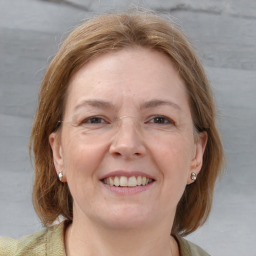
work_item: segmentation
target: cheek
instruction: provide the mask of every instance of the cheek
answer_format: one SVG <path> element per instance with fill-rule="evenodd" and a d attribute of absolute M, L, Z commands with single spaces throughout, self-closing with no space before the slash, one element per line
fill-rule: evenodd
<path fill-rule="evenodd" d="M 185 187 L 190 170 L 190 168 L 193 152 L 193 147 L 191 141 L 181 136 L 177 137 L 171 138 L 163 143 L 159 142 L 155 148 L 154 146 L 154 160 L 160 171 L 163 181 L 170 186 L 175 187 Z"/>
<path fill-rule="evenodd" d="M 187 184 L 187 178 L 189 174 L 190 169 L 191 157 L 191 149 L 190 145 L 187 141 L 179 137 L 174 139 L 165 140 L 164 142 L 159 140 L 158 143 L 151 152 L 152 152 L 152 157 L 154 164 L 158 170 L 159 174 L 159 187 L 161 188 L 160 193 L 157 200 L 158 200 L 160 205 L 164 205 L 164 207 L 160 207 L 163 215 L 164 216 L 173 212 L 176 208 L 183 194 Z"/>
<path fill-rule="evenodd" d="M 92 175 L 97 168 L 103 157 L 105 152 L 105 148 L 103 144 L 88 143 L 77 136 L 67 136 L 68 139 L 63 139 L 63 151 L 64 167 L 67 174 L 67 178 L 72 177 L 75 175 L 80 177 L 80 179 L 84 179 L 88 178 L 88 176 Z"/>
<path fill-rule="evenodd" d="M 95 190 L 98 180 L 95 174 L 100 162 L 104 154 L 101 146 L 92 144 L 88 145 L 78 140 L 70 140 L 65 144 L 63 153 L 64 159 L 64 168 L 67 179 L 68 185 L 73 198 L 76 203 L 81 206 L 81 202 L 84 202 L 85 199 L 88 205 L 91 199 L 96 192 Z"/>
<path fill-rule="evenodd" d="M 189 139 L 184 136 L 180 135 L 178 136 L 170 136 L 166 138 L 164 139 L 166 140 L 158 140 L 158 142 L 154 147 L 154 153 L 158 155 L 158 159 L 162 162 L 169 165 L 170 167 L 175 166 L 180 166 L 181 170 L 183 165 L 188 167 L 192 159 L 193 148 L 193 144 L 192 140 Z"/>

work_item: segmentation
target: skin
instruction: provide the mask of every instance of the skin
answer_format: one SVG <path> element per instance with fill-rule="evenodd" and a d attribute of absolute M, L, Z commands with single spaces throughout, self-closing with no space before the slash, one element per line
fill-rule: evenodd
<path fill-rule="evenodd" d="M 52 133 L 49 139 L 53 152 L 54 162 L 57 172 L 63 171 L 64 177 L 63 182 L 67 182 L 74 200 L 73 208 L 74 212 L 74 221 L 67 229 L 65 240 L 67 255 L 179 255 L 177 244 L 170 235 L 177 205 L 187 185 L 193 182 L 191 178 L 191 172 L 199 173 L 202 163 L 203 154 L 208 136 L 204 133 L 195 136 L 194 129 L 185 86 L 168 57 L 156 51 L 140 48 L 130 48 L 121 51 L 109 53 L 96 58 L 80 69 L 72 78 L 69 85 L 62 129 L 56 133 Z M 115 170 L 120 170 L 129 176 L 130 172 L 141 172 L 153 178 L 154 182 L 144 190 L 133 194 L 129 188 L 127 193 L 114 192 L 100 180 Z M 89 116 L 101 116 L 100 123 L 92 124 L 81 122 Z M 155 119 L 156 115 L 166 116 L 164 124 Z M 111 130 L 109 125 L 118 119 L 118 124 Z M 101 101 L 108 102 L 107 106 L 97 103 Z"/>

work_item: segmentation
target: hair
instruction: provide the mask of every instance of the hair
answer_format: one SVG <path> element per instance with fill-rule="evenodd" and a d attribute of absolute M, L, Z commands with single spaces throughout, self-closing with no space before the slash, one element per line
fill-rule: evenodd
<path fill-rule="evenodd" d="M 53 161 L 52 151 L 49 142 L 49 135 L 53 132 L 58 131 L 58 121 L 62 120 L 69 82 L 73 74 L 91 60 L 102 54 L 134 47 L 141 47 L 155 50 L 168 56 L 178 71 L 186 86 L 194 126 L 197 133 L 207 132 L 208 139 L 203 158 L 203 164 L 196 182 L 186 186 L 184 193 L 177 207 L 176 214 L 171 232 L 173 234 L 186 235 L 194 231 L 206 221 L 211 209 L 215 181 L 221 170 L 223 159 L 223 149 L 219 134 L 215 124 L 216 112 L 211 89 L 203 68 L 195 52 L 179 27 L 170 20 L 167 21 L 150 12 L 135 11 L 116 14 L 106 14 L 87 21 L 78 27 L 68 36 L 51 62 L 42 81 L 39 97 L 39 105 L 35 117 L 30 142 L 30 151 L 33 155 L 35 168 L 35 180 L 33 190 L 33 205 L 44 226 L 50 226 L 60 215 L 72 222 L 73 214 L 72 210 L 73 200 L 67 184 L 58 181 Z"/>

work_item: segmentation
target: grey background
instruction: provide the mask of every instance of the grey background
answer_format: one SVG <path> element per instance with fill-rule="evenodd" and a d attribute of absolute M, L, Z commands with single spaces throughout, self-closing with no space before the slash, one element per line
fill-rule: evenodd
<path fill-rule="evenodd" d="M 142 1 L 114 0 L 103 1 L 95 0 L 46 1 L 40 0 L 0 0 L 0 236 L 7 236 L 18 237 L 41 229 L 41 225 L 34 212 L 31 201 L 31 196 L 33 177 L 33 169 L 29 160 L 27 147 L 41 79 L 50 60 L 58 48 L 61 40 L 76 26 L 84 19 L 107 10 L 127 8 L 133 4 L 150 8 L 173 17 L 176 22 L 182 26 L 194 45 L 203 62 L 215 93 L 218 107 L 219 123 L 227 159 L 225 171 L 222 178 L 217 184 L 212 212 L 206 224 L 187 238 L 202 246 L 212 255 L 218 256 L 237 255 L 256 256 L 256 192 L 256 64 L 256 0 L 250 0 L 194 0 L 163 0 L 159 1 L 147 0 Z"/>

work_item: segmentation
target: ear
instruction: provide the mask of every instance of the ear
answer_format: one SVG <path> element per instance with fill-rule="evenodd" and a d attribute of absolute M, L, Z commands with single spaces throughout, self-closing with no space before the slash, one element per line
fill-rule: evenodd
<path fill-rule="evenodd" d="M 198 175 L 202 167 L 203 163 L 203 157 L 205 149 L 207 144 L 208 139 L 208 135 L 206 132 L 202 132 L 196 135 L 195 136 L 195 150 L 193 158 L 191 162 L 191 165 L 189 174 L 187 182 L 187 184 L 190 184 L 195 181 L 191 179 L 191 174 L 192 172 Z"/>
<path fill-rule="evenodd" d="M 64 162 L 62 148 L 61 144 L 60 137 L 59 133 L 55 132 L 53 133 L 51 133 L 49 137 L 49 142 L 52 149 L 53 157 L 54 164 L 57 175 L 58 175 L 61 171 L 63 175 L 62 182 L 66 182 L 66 180 L 64 170 Z"/>

